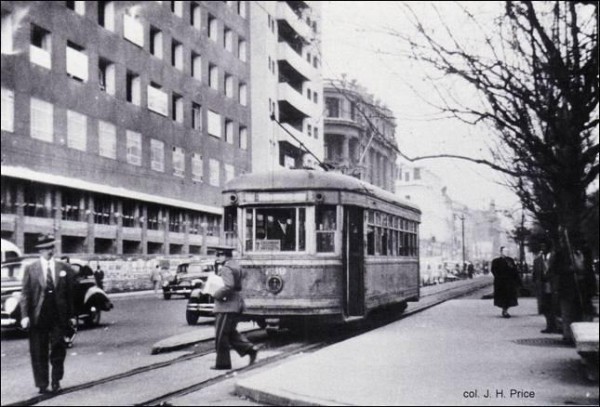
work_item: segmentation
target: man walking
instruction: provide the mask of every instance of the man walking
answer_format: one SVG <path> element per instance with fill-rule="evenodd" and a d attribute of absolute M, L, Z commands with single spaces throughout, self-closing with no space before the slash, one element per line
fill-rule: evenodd
<path fill-rule="evenodd" d="M 508 311 L 508 307 L 513 307 L 518 305 L 518 289 L 520 282 L 519 275 L 514 260 L 505 254 L 505 247 L 500 247 L 500 257 L 496 258 L 492 261 L 491 270 L 494 277 L 494 305 L 502 309 L 502 317 L 507 318 L 511 317 Z"/>
<path fill-rule="evenodd" d="M 37 261 L 26 267 L 22 281 L 21 309 L 22 313 L 21 325 L 25 329 L 29 328 L 29 340 L 31 359 L 35 384 L 38 388 L 40 394 L 48 392 L 49 378 L 49 372 L 48 361 L 52 367 L 51 380 L 52 390 L 55 394 L 61 391 L 60 382 L 64 374 L 64 362 L 66 355 L 66 344 L 65 339 L 70 328 L 70 320 L 73 315 L 73 295 L 74 273 L 68 264 L 53 259 L 55 241 L 52 235 L 39 236 L 35 249 L 39 250 L 41 256 Z"/>
<path fill-rule="evenodd" d="M 231 258 L 237 257 L 237 253 L 225 252 L 225 262 L 219 269 L 219 273 L 225 285 L 214 293 L 215 303 L 214 311 L 216 319 L 215 324 L 216 333 L 215 338 L 217 355 L 215 366 L 211 369 L 220 370 L 227 370 L 232 368 L 230 356 L 230 348 L 236 350 L 240 356 L 250 355 L 250 365 L 254 363 L 257 356 L 258 350 L 245 336 L 238 332 L 236 328 L 239 320 L 239 316 L 244 308 L 244 301 L 241 294 L 242 284 L 242 272 L 238 263 Z"/>

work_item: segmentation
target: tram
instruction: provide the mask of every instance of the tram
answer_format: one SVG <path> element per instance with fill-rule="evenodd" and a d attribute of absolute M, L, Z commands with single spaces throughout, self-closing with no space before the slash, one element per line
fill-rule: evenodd
<path fill-rule="evenodd" d="M 417 207 L 399 199 L 393 194 L 358 179 L 337 173 L 309 170 L 282 170 L 277 172 L 245 174 L 231 180 L 223 190 L 225 232 L 234 242 L 241 254 L 239 262 L 244 274 L 242 289 L 246 303 L 245 316 L 268 326 L 285 326 L 311 317 L 331 322 L 345 322 L 366 317 L 372 311 L 381 307 L 399 306 L 403 311 L 408 301 L 419 301 L 418 229 L 421 213 Z"/>

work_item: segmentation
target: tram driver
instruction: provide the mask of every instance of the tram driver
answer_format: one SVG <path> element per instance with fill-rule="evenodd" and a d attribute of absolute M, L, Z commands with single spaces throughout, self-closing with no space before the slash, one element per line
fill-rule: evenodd
<path fill-rule="evenodd" d="M 295 250 L 295 230 L 293 222 L 291 218 L 282 215 L 277 218 L 273 225 L 270 238 L 279 240 L 281 243 L 281 250 L 286 251 Z"/>

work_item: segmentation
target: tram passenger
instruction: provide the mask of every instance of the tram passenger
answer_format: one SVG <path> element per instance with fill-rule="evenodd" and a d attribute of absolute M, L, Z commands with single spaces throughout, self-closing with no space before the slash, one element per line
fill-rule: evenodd
<path fill-rule="evenodd" d="M 236 350 L 240 356 L 250 355 L 250 365 L 254 364 L 257 356 L 258 350 L 244 335 L 238 332 L 236 328 L 239 320 L 239 316 L 244 308 L 244 300 L 241 294 L 242 284 L 242 271 L 237 263 L 233 258 L 238 256 L 236 251 L 224 251 L 225 262 L 219 267 L 219 273 L 225 285 L 214 293 L 215 303 L 214 311 L 216 319 L 215 322 L 215 342 L 217 354 L 215 366 L 210 368 L 214 370 L 226 370 L 231 369 L 230 348 Z"/>

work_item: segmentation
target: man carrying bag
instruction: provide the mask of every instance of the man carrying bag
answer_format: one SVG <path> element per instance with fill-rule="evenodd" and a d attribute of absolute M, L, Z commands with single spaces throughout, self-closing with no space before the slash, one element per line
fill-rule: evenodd
<path fill-rule="evenodd" d="M 233 252 L 225 252 L 226 261 L 219 269 L 219 274 L 223 281 L 223 286 L 214 292 L 215 304 L 214 311 L 216 319 L 215 324 L 215 342 L 217 354 L 215 366 L 210 368 L 216 370 L 228 370 L 232 368 L 230 356 L 230 349 L 232 348 L 237 351 L 240 356 L 250 355 L 250 366 L 255 362 L 257 356 L 258 350 L 244 335 L 238 332 L 236 328 L 239 321 L 239 317 L 244 308 L 244 301 L 241 294 L 242 286 L 242 271 L 237 262 L 232 260 Z M 216 285 L 221 285 L 216 279 L 206 286 L 205 292 L 210 291 Z"/>

